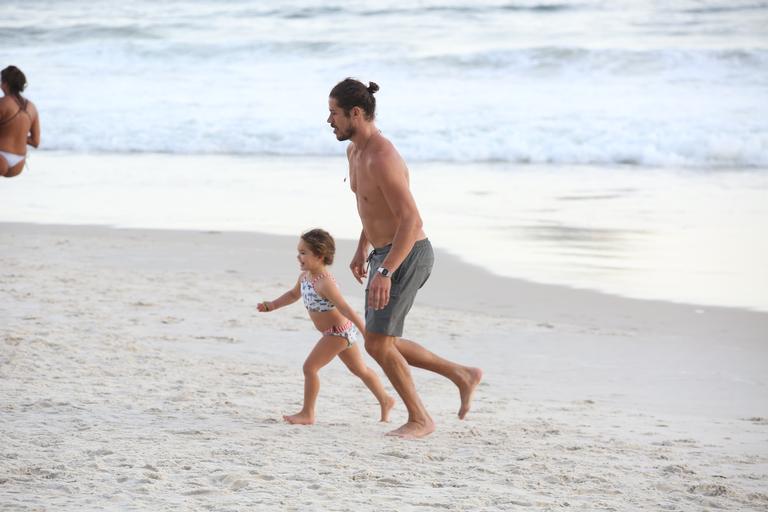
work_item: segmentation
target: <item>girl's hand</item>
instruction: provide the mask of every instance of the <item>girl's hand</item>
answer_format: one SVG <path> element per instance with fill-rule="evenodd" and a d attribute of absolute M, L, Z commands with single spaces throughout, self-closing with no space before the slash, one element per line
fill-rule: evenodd
<path fill-rule="evenodd" d="M 269 301 L 265 301 L 260 303 L 257 306 L 258 311 L 261 312 L 269 312 L 275 309 Z"/>

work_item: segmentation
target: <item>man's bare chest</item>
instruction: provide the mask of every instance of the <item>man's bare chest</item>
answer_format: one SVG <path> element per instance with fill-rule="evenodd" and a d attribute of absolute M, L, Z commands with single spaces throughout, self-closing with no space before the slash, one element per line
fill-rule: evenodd
<path fill-rule="evenodd" d="M 356 196 L 358 204 L 362 207 L 370 205 L 375 205 L 383 201 L 383 196 L 380 189 L 373 178 L 365 169 L 351 167 L 350 172 L 350 185 L 351 189 Z"/>

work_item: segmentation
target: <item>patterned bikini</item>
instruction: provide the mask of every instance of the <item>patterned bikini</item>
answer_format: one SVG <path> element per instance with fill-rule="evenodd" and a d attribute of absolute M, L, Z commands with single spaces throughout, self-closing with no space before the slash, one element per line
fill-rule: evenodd
<path fill-rule="evenodd" d="M 301 280 L 300 285 L 303 302 L 307 310 L 315 312 L 326 312 L 334 309 L 335 305 L 329 300 L 319 295 L 315 288 L 315 284 L 321 279 L 326 277 L 335 281 L 331 274 L 321 274 L 314 277 L 311 281 L 307 279 L 307 275 L 304 275 Z M 352 321 L 348 320 L 342 325 L 338 326 L 334 326 L 322 332 L 323 335 L 337 336 L 347 339 L 347 347 L 351 347 L 353 343 L 357 341 L 357 336 L 359 332 Z"/>

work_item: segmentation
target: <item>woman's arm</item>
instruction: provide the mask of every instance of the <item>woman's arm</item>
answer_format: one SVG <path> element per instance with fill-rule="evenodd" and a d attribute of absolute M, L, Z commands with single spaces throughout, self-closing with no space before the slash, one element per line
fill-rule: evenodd
<path fill-rule="evenodd" d="M 257 307 L 258 311 L 263 312 L 269 312 L 296 302 L 301 297 L 300 286 L 300 282 L 301 276 L 294 287 L 273 301 L 265 301 L 258 304 Z"/>
<path fill-rule="evenodd" d="M 36 108 L 34 108 L 34 113 L 32 124 L 30 128 L 30 132 L 27 139 L 27 144 L 36 148 L 40 145 L 40 135 L 41 131 L 40 129 L 39 114 Z"/>

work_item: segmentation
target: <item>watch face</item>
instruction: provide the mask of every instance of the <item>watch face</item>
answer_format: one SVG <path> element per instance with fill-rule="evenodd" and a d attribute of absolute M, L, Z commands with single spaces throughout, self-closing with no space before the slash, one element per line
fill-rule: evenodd
<path fill-rule="evenodd" d="M 378 272 L 384 276 L 384 277 L 388 277 L 389 275 L 389 270 L 383 267 L 378 268 Z"/>

